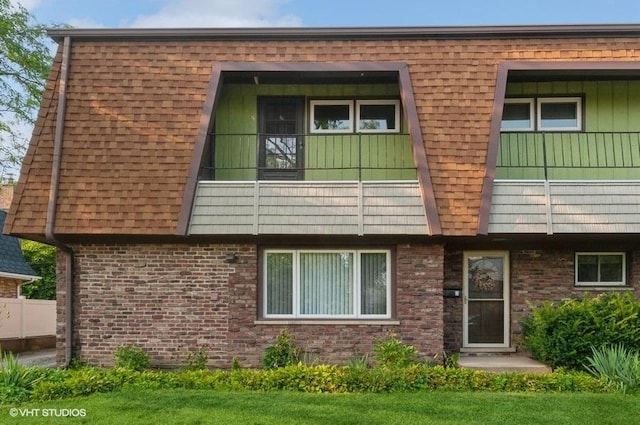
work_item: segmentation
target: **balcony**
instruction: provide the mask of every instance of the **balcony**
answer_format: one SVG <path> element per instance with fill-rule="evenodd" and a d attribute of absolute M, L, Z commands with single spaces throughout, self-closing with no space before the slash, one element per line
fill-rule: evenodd
<path fill-rule="evenodd" d="M 417 180 L 413 159 L 409 134 L 387 133 L 326 134 L 254 134 L 211 134 L 210 139 L 210 148 L 200 172 L 200 180 L 234 181 L 283 180 L 330 181 Z"/>
<path fill-rule="evenodd" d="M 489 233 L 544 233 L 548 234 L 607 233 L 640 233 L 640 132 L 598 132 L 516 133 L 501 134 L 489 223 Z"/>
<path fill-rule="evenodd" d="M 496 179 L 521 180 L 633 180 L 640 179 L 640 133 L 634 132 L 557 132 L 553 133 L 533 132 L 501 133 L 500 147 L 498 155 L 496 175 Z"/>
<path fill-rule="evenodd" d="M 428 235 L 429 231 L 421 189 L 418 183 L 409 136 L 405 134 L 356 134 L 343 135 L 295 134 L 215 134 L 211 136 L 209 153 L 201 168 L 190 224 L 189 234 L 198 235 Z"/>

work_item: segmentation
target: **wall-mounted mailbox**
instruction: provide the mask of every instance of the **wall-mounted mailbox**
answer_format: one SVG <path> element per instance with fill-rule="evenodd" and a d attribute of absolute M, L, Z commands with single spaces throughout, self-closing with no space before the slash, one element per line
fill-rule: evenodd
<path fill-rule="evenodd" d="M 459 297 L 462 295 L 462 291 L 458 289 L 445 289 L 444 292 L 444 297 L 448 298 L 452 298 Z"/>

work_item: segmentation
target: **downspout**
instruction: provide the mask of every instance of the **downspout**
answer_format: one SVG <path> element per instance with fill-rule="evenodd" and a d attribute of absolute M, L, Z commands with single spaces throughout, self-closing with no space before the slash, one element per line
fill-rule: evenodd
<path fill-rule="evenodd" d="M 53 245 L 64 255 L 65 267 L 65 359 L 64 367 L 69 366 L 72 360 L 73 334 L 73 268 L 74 264 L 72 248 L 59 241 L 56 237 L 54 231 L 57 209 L 62 153 L 67 86 L 69 71 L 71 39 L 66 35 L 63 44 L 63 49 L 59 87 L 54 140 L 54 146 L 51 177 L 45 232 L 46 240 Z"/>
<path fill-rule="evenodd" d="M 18 283 L 17 291 L 17 295 L 19 299 L 25 298 L 24 297 L 22 294 L 22 290 L 25 285 L 29 284 L 41 279 L 41 277 L 34 277 L 30 279 L 19 284 Z"/>

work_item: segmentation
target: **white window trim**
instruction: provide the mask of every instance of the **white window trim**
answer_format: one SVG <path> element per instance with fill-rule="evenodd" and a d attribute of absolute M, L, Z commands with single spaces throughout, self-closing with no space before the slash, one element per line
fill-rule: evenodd
<path fill-rule="evenodd" d="M 400 104 L 399 100 L 395 99 L 368 99 L 366 100 L 356 100 L 356 118 L 354 126 L 357 133 L 399 133 L 401 125 L 400 120 Z M 394 117 L 396 125 L 396 128 L 392 129 L 359 129 L 360 117 L 360 105 L 394 105 L 395 108 Z"/>
<path fill-rule="evenodd" d="M 613 287 L 622 286 L 626 286 L 626 254 L 623 252 L 575 252 L 575 286 L 598 286 L 602 287 L 607 286 Z M 582 282 L 578 280 L 578 275 L 579 257 L 582 256 L 594 256 L 594 255 L 598 256 L 605 255 L 617 255 L 622 256 L 622 281 L 616 282 L 605 282 L 601 281 L 593 282 Z"/>
<path fill-rule="evenodd" d="M 538 131 L 582 131 L 582 97 L 542 97 L 537 99 L 537 113 L 536 122 Z M 576 103 L 576 127 L 543 127 L 542 122 L 541 109 L 543 103 Z"/>
<path fill-rule="evenodd" d="M 349 249 L 314 250 L 312 249 L 290 250 L 282 249 L 266 249 L 263 254 L 262 304 L 262 318 L 267 319 L 344 319 L 371 320 L 390 319 L 392 306 L 391 299 L 391 254 L 390 250 L 380 249 L 365 249 L 361 250 Z M 354 314 L 350 315 L 306 315 L 300 314 L 299 288 L 300 284 L 299 277 L 299 264 L 300 254 L 305 253 L 342 253 L 344 252 L 353 253 L 355 261 L 354 274 L 354 293 L 353 308 Z M 387 272 L 386 281 L 386 314 L 382 315 L 366 314 L 360 314 L 361 303 L 360 294 L 361 296 L 360 273 L 361 255 L 367 253 L 382 253 L 386 254 L 386 268 Z M 289 315 L 283 314 L 268 314 L 267 303 L 268 303 L 266 287 L 268 274 L 266 271 L 267 263 L 267 255 L 270 253 L 291 253 L 293 257 L 292 274 L 293 272 L 292 305 L 293 313 Z"/>
<path fill-rule="evenodd" d="M 534 125 L 535 121 L 535 112 L 534 105 L 535 101 L 534 98 L 505 98 L 504 104 L 522 104 L 526 103 L 529 104 L 529 119 L 530 125 L 527 127 L 523 127 L 503 128 L 501 120 L 501 131 L 507 132 L 528 131 L 534 131 L 535 127 Z"/>
<path fill-rule="evenodd" d="M 353 133 L 354 129 L 354 110 L 353 101 L 348 99 L 345 100 L 341 99 L 336 99 L 334 100 L 310 100 L 309 104 L 310 112 L 310 120 L 309 125 L 310 129 L 310 133 Z M 349 106 L 349 129 L 316 129 L 314 125 L 315 119 L 315 105 L 345 105 Z"/>

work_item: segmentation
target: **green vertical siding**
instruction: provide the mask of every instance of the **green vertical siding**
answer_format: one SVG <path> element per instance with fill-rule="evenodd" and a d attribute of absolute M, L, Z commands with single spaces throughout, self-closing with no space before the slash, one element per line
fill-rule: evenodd
<path fill-rule="evenodd" d="M 327 84 L 320 85 L 304 84 L 276 84 L 254 85 L 229 84 L 223 86 L 215 117 L 215 163 L 217 180 L 255 180 L 258 152 L 256 136 L 258 129 L 257 96 L 303 96 L 307 98 L 340 97 L 352 98 L 399 97 L 399 88 L 397 84 L 375 84 L 349 85 Z M 398 180 L 417 179 L 413 163 L 410 138 L 404 134 L 342 134 L 338 135 L 313 135 L 304 137 L 305 180 L 359 180 Z M 305 133 L 309 133 L 308 113 L 305 113 Z M 360 177 L 357 167 L 360 162 L 364 168 Z M 323 168 L 335 168 L 330 171 Z"/>
<path fill-rule="evenodd" d="M 613 80 L 609 81 L 573 81 L 508 83 L 506 93 L 508 97 L 583 96 L 584 133 L 546 133 L 546 163 L 549 167 L 548 179 L 640 179 L 640 173 L 640 100 L 640 81 L 630 80 Z M 539 179 L 544 177 L 543 168 L 543 141 L 542 134 L 510 133 L 502 133 L 498 161 L 497 178 L 508 179 Z M 510 167 L 501 166 L 509 163 Z"/>
<path fill-rule="evenodd" d="M 582 81 L 560 82 L 538 82 L 508 83 L 506 93 L 506 97 L 547 96 L 584 96 L 583 108 L 585 131 L 590 132 L 625 131 L 640 132 L 640 81 L 614 80 L 612 81 Z"/>

